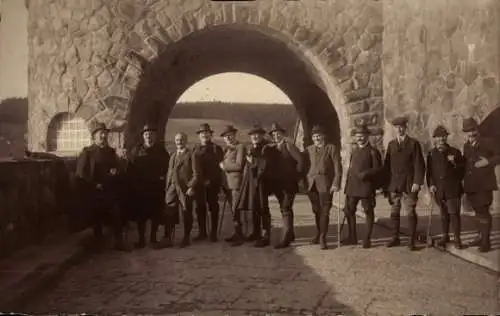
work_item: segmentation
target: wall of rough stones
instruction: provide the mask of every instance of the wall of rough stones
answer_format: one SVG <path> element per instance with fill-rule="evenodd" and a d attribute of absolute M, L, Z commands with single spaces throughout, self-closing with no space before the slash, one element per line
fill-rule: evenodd
<path fill-rule="evenodd" d="M 410 129 L 412 134 L 422 141 L 426 150 L 431 146 L 431 134 L 437 124 L 444 124 L 451 132 L 450 143 L 462 149 L 464 138 L 461 129 L 463 117 L 474 116 L 478 121 L 483 122 L 484 132 L 491 135 L 500 135 L 499 115 L 500 85 L 500 2 L 496 0 L 418 0 L 383 0 L 384 27 L 383 38 L 383 82 L 385 115 L 388 122 L 400 113 L 410 115 Z M 385 142 L 394 136 L 392 129 L 386 122 Z M 486 126 L 487 120 L 492 122 Z"/>

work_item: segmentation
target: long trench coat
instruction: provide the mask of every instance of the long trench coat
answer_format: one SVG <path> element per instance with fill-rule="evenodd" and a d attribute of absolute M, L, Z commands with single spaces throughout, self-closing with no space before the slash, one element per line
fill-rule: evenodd
<path fill-rule="evenodd" d="M 253 155 L 253 160 L 251 163 L 247 161 L 244 168 L 241 186 L 240 193 L 236 203 L 236 209 L 244 211 L 253 211 L 260 212 L 266 205 L 268 197 L 268 191 L 265 186 L 266 185 L 264 176 L 267 165 L 267 161 L 261 152 Z"/>

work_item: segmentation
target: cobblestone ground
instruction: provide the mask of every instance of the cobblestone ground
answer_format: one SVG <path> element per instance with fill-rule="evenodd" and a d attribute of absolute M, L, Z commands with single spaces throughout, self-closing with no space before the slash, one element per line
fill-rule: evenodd
<path fill-rule="evenodd" d="M 374 233 L 375 247 L 367 250 L 359 247 L 345 247 L 323 251 L 306 242 L 314 232 L 308 205 L 304 198 L 299 198 L 296 206 L 297 242 L 288 250 L 256 249 L 248 245 L 233 249 L 222 242 L 216 244 L 202 243 L 183 249 L 152 250 L 146 249 L 125 253 L 107 252 L 90 255 L 86 261 L 68 271 L 54 286 L 22 308 L 26 312 L 46 313 L 51 312 L 83 312 L 178 315 L 337 315 L 405 315 L 429 313 L 435 315 L 494 314 L 498 298 L 496 275 L 444 253 L 429 249 L 411 253 L 404 247 L 389 249 L 382 246 L 388 236 L 387 232 L 378 227 Z M 273 205 L 274 218 L 279 220 L 277 208 Z M 275 229 L 274 239 L 278 239 L 279 229 Z M 224 230 L 229 233 L 229 221 Z M 332 224 L 332 234 L 337 230 Z M 360 224 L 360 236 L 364 233 Z M 333 246 L 335 237 L 331 236 Z"/>

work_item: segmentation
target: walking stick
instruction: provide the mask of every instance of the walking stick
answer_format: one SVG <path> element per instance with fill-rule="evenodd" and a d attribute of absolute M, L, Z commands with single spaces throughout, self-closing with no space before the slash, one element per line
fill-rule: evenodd
<path fill-rule="evenodd" d="M 340 225 L 341 227 L 340 216 L 341 213 L 340 208 L 340 192 L 337 192 L 338 196 L 337 211 L 337 247 L 340 248 L 341 246 L 340 238 L 341 230 Z M 345 217 L 344 218 L 345 220 Z"/>
<path fill-rule="evenodd" d="M 223 197 L 222 212 L 220 218 L 218 230 L 218 235 L 220 236 L 223 223 L 224 218 L 224 214 L 225 214 L 228 202 L 228 198 L 227 193 L 224 189 L 222 191 Z"/>
<path fill-rule="evenodd" d="M 432 237 L 431 235 L 432 215 L 433 215 L 434 201 L 433 202 L 434 195 L 431 191 L 430 193 L 431 197 L 430 202 L 430 207 L 428 223 L 426 238 L 427 249 L 428 248 L 433 247 L 434 242 Z"/>

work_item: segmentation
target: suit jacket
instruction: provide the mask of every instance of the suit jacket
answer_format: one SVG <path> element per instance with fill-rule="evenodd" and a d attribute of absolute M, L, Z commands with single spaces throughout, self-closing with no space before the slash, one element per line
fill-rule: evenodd
<path fill-rule="evenodd" d="M 412 184 L 424 185 L 425 169 L 425 162 L 420 143 L 413 138 L 407 136 L 400 146 L 397 139 L 390 141 L 387 149 L 384 164 L 384 175 L 387 179 L 384 186 L 386 191 L 401 193 L 410 193 Z"/>
<path fill-rule="evenodd" d="M 130 178 L 135 189 L 139 190 L 142 193 L 157 194 L 161 194 L 163 199 L 165 187 L 165 179 L 168 169 L 170 155 L 162 145 L 158 143 L 148 149 L 142 144 L 132 149 L 130 156 L 128 170 Z"/>
<path fill-rule="evenodd" d="M 186 193 L 189 188 L 196 188 L 200 180 L 198 162 L 190 149 L 186 148 L 184 152 L 180 154 L 176 152 L 171 155 L 169 162 L 169 166 L 166 181 L 167 193 L 165 198 L 166 202 L 169 202 L 176 197 L 170 196 L 171 192 L 175 192 L 184 209 L 186 209 Z M 172 186 L 176 189 L 172 191 Z"/>
<path fill-rule="evenodd" d="M 378 189 L 377 184 L 377 178 L 382 169 L 382 159 L 379 151 L 368 143 L 365 147 L 362 148 L 357 146 L 352 150 L 349 168 L 347 174 L 345 193 L 348 196 L 365 198 L 374 197 L 376 189 Z"/>
<path fill-rule="evenodd" d="M 463 151 L 466 163 L 466 167 L 464 179 L 464 188 L 465 192 L 471 192 L 493 191 L 498 189 L 494 167 L 500 163 L 500 146 L 498 141 L 496 142 L 492 139 L 480 137 L 476 146 L 472 146 L 469 142 L 465 142 Z M 481 168 L 474 167 L 474 163 L 479 160 L 479 157 L 485 157 L 490 163 L 488 166 Z"/>
<path fill-rule="evenodd" d="M 340 188 L 342 176 L 342 167 L 340 154 L 340 150 L 332 144 L 327 144 L 322 148 L 318 148 L 314 145 L 307 147 L 307 156 L 310 166 L 307 174 L 308 188 L 309 192 L 315 185 L 317 192 L 329 192 L 332 185 L 334 185 Z"/>
<path fill-rule="evenodd" d="M 437 190 L 435 194 L 438 201 L 442 201 L 448 199 L 460 197 L 463 192 L 462 181 L 464 174 L 465 161 L 461 152 L 457 149 L 448 145 L 444 152 L 434 148 L 428 153 L 427 160 L 426 180 L 428 186 L 436 186 Z"/>
<path fill-rule="evenodd" d="M 82 181 L 85 189 L 95 189 L 98 183 L 99 184 L 103 185 L 105 190 L 114 190 L 116 183 L 115 177 L 111 173 L 112 169 L 120 170 L 121 165 L 114 149 L 108 146 L 101 148 L 95 145 L 90 145 L 92 146 L 84 147 L 77 160 L 76 177 Z"/>
<path fill-rule="evenodd" d="M 271 145 L 275 148 L 277 154 L 276 158 L 277 166 L 275 171 L 278 177 L 278 181 L 281 182 L 281 185 L 294 191 L 298 191 L 298 181 L 303 177 L 304 161 L 303 157 L 298 148 L 294 144 L 285 140 L 280 144 L 275 144 Z"/>
<path fill-rule="evenodd" d="M 200 180 L 197 184 L 208 186 L 221 186 L 223 182 L 223 174 L 220 168 L 219 164 L 223 161 L 224 157 L 224 152 L 221 146 L 214 143 L 211 143 L 207 145 L 198 145 L 194 148 L 193 153 L 197 162 L 197 167 L 199 167 L 199 174 Z"/>
<path fill-rule="evenodd" d="M 236 190 L 240 188 L 241 184 L 243 171 L 245 162 L 245 148 L 243 144 L 238 143 L 235 145 L 226 147 L 224 151 L 224 156 L 223 165 L 227 183 L 228 188 L 232 190 Z"/>

